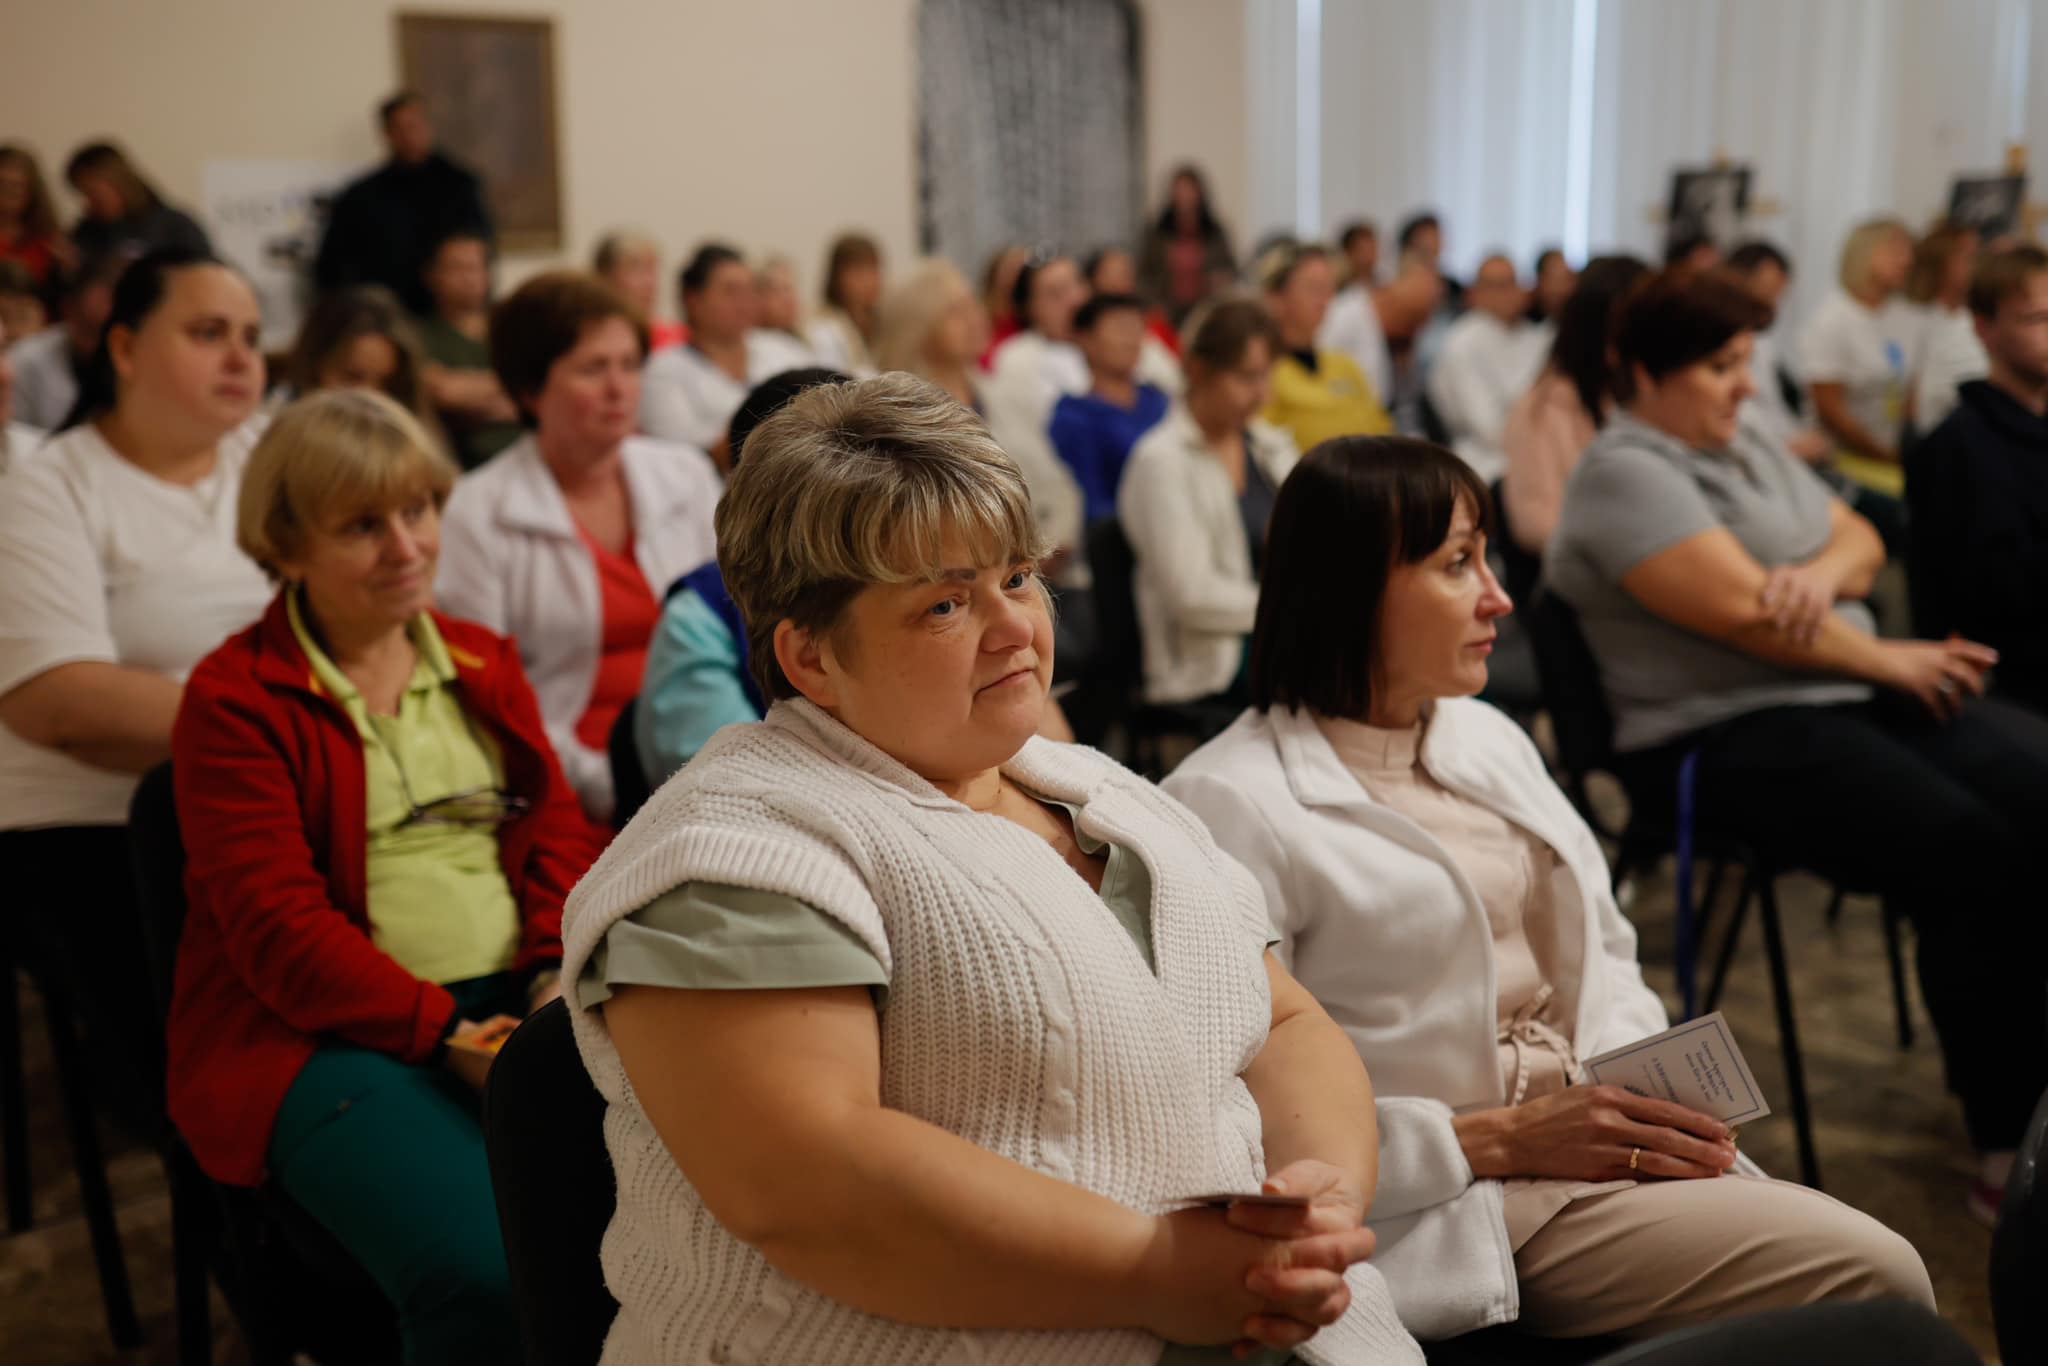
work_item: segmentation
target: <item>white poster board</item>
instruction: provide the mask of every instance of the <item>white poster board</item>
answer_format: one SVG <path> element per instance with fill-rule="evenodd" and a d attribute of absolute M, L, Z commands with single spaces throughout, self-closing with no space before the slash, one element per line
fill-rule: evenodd
<path fill-rule="evenodd" d="M 202 219 L 218 253 L 245 274 L 255 289 L 263 315 L 263 344 L 266 350 L 282 350 L 291 344 L 312 294 L 311 269 L 333 196 L 363 169 L 351 164 L 301 159 L 233 159 L 207 162 L 202 168 Z"/>

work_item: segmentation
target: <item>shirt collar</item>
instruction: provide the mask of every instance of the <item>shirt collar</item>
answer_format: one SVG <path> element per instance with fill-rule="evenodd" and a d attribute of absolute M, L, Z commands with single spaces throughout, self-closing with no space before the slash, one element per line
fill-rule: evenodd
<path fill-rule="evenodd" d="M 295 639 L 305 654 L 317 688 L 326 691 L 356 719 L 368 711 L 359 690 L 318 643 L 306 621 L 301 605 L 302 589 L 290 589 L 285 594 L 286 614 Z M 428 613 L 423 612 L 414 617 L 406 629 L 419 655 L 407 686 L 407 692 L 429 692 L 457 681 L 457 672 L 442 635 Z"/>

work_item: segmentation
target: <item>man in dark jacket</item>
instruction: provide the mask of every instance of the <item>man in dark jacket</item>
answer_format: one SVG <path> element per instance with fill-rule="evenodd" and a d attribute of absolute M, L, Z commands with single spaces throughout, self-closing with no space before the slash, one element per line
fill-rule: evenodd
<path fill-rule="evenodd" d="M 1990 360 L 1990 377 L 1961 385 L 1958 406 L 1907 458 L 1907 487 L 1911 532 L 1908 565 L 1917 633 L 1934 639 L 1956 633 L 2000 651 L 1992 686 L 2002 695 L 2048 713 L 2048 251 L 2026 244 L 1988 255 L 1979 265 L 1968 295 L 1975 328 Z"/>
<path fill-rule="evenodd" d="M 416 315 L 429 313 L 432 302 L 422 278 L 432 248 L 456 230 L 475 231 L 490 240 L 491 225 L 478 176 L 434 148 L 434 131 L 421 99 L 411 92 L 399 92 L 379 106 L 381 128 L 391 155 L 385 164 L 346 187 L 335 201 L 315 264 L 315 281 L 323 292 L 352 285 L 377 284 L 394 291 Z"/>

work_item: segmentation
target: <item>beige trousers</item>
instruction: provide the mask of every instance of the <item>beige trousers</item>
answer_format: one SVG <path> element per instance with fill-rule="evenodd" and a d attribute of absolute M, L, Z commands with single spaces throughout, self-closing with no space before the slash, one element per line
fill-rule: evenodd
<path fill-rule="evenodd" d="M 1934 1308 L 1933 1290 L 1923 1263 L 1911 1244 L 1878 1221 L 1820 1192 L 1792 1183 L 1732 1175 L 1698 1180 L 1649 1181 L 1572 1200 L 1530 1235 L 1514 1254 L 1521 1296 L 1520 1326 L 1535 1334 L 1563 1337 L 1611 1335 L 1646 1337 L 1698 1322 L 1765 1309 L 1839 1300 L 1900 1299 Z"/>

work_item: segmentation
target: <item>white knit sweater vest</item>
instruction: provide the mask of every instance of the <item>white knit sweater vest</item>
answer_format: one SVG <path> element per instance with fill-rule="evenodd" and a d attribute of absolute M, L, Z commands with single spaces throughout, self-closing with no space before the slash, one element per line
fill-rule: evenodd
<path fill-rule="evenodd" d="M 1153 873 L 1156 975 L 1098 898 L 1047 843 L 1010 822 L 960 805 L 808 703 L 782 702 L 759 724 L 728 727 L 650 801 L 578 886 L 566 905 L 564 980 L 572 982 L 613 922 L 693 878 L 795 896 L 846 924 L 891 974 L 881 1026 L 882 1101 L 1015 1161 L 1149 1213 L 1197 1190 L 1254 1189 L 1264 1176 L 1259 1110 L 1239 1076 L 1266 1041 L 1271 1003 L 1261 959 L 1268 928 L 1259 889 L 1181 806 L 1096 752 L 1034 739 L 1004 770 L 1030 791 L 1084 805 L 1083 831 L 1131 849 Z M 602 1246 L 607 1281 L 622 1307 L 603 1356 L 607 1364 L 730 1363 L 1143 1366 L 1159 1357 L 1161 1342 L 1141 1332 L 952 1331 L 901 1324 L 847 1308 L 782 1274 L 716 1223 L 664 1147 L 633 1093 L 598 1008 L 573 1013 L 580 1051 L 607 1105 L 606 1136 L 619 1186 L 618 1208 Z M 1353 1308 L 1300 1353 L 1314 1363 L 1421 1362 L 1375 1269 L 1352 1270 Z"/>

